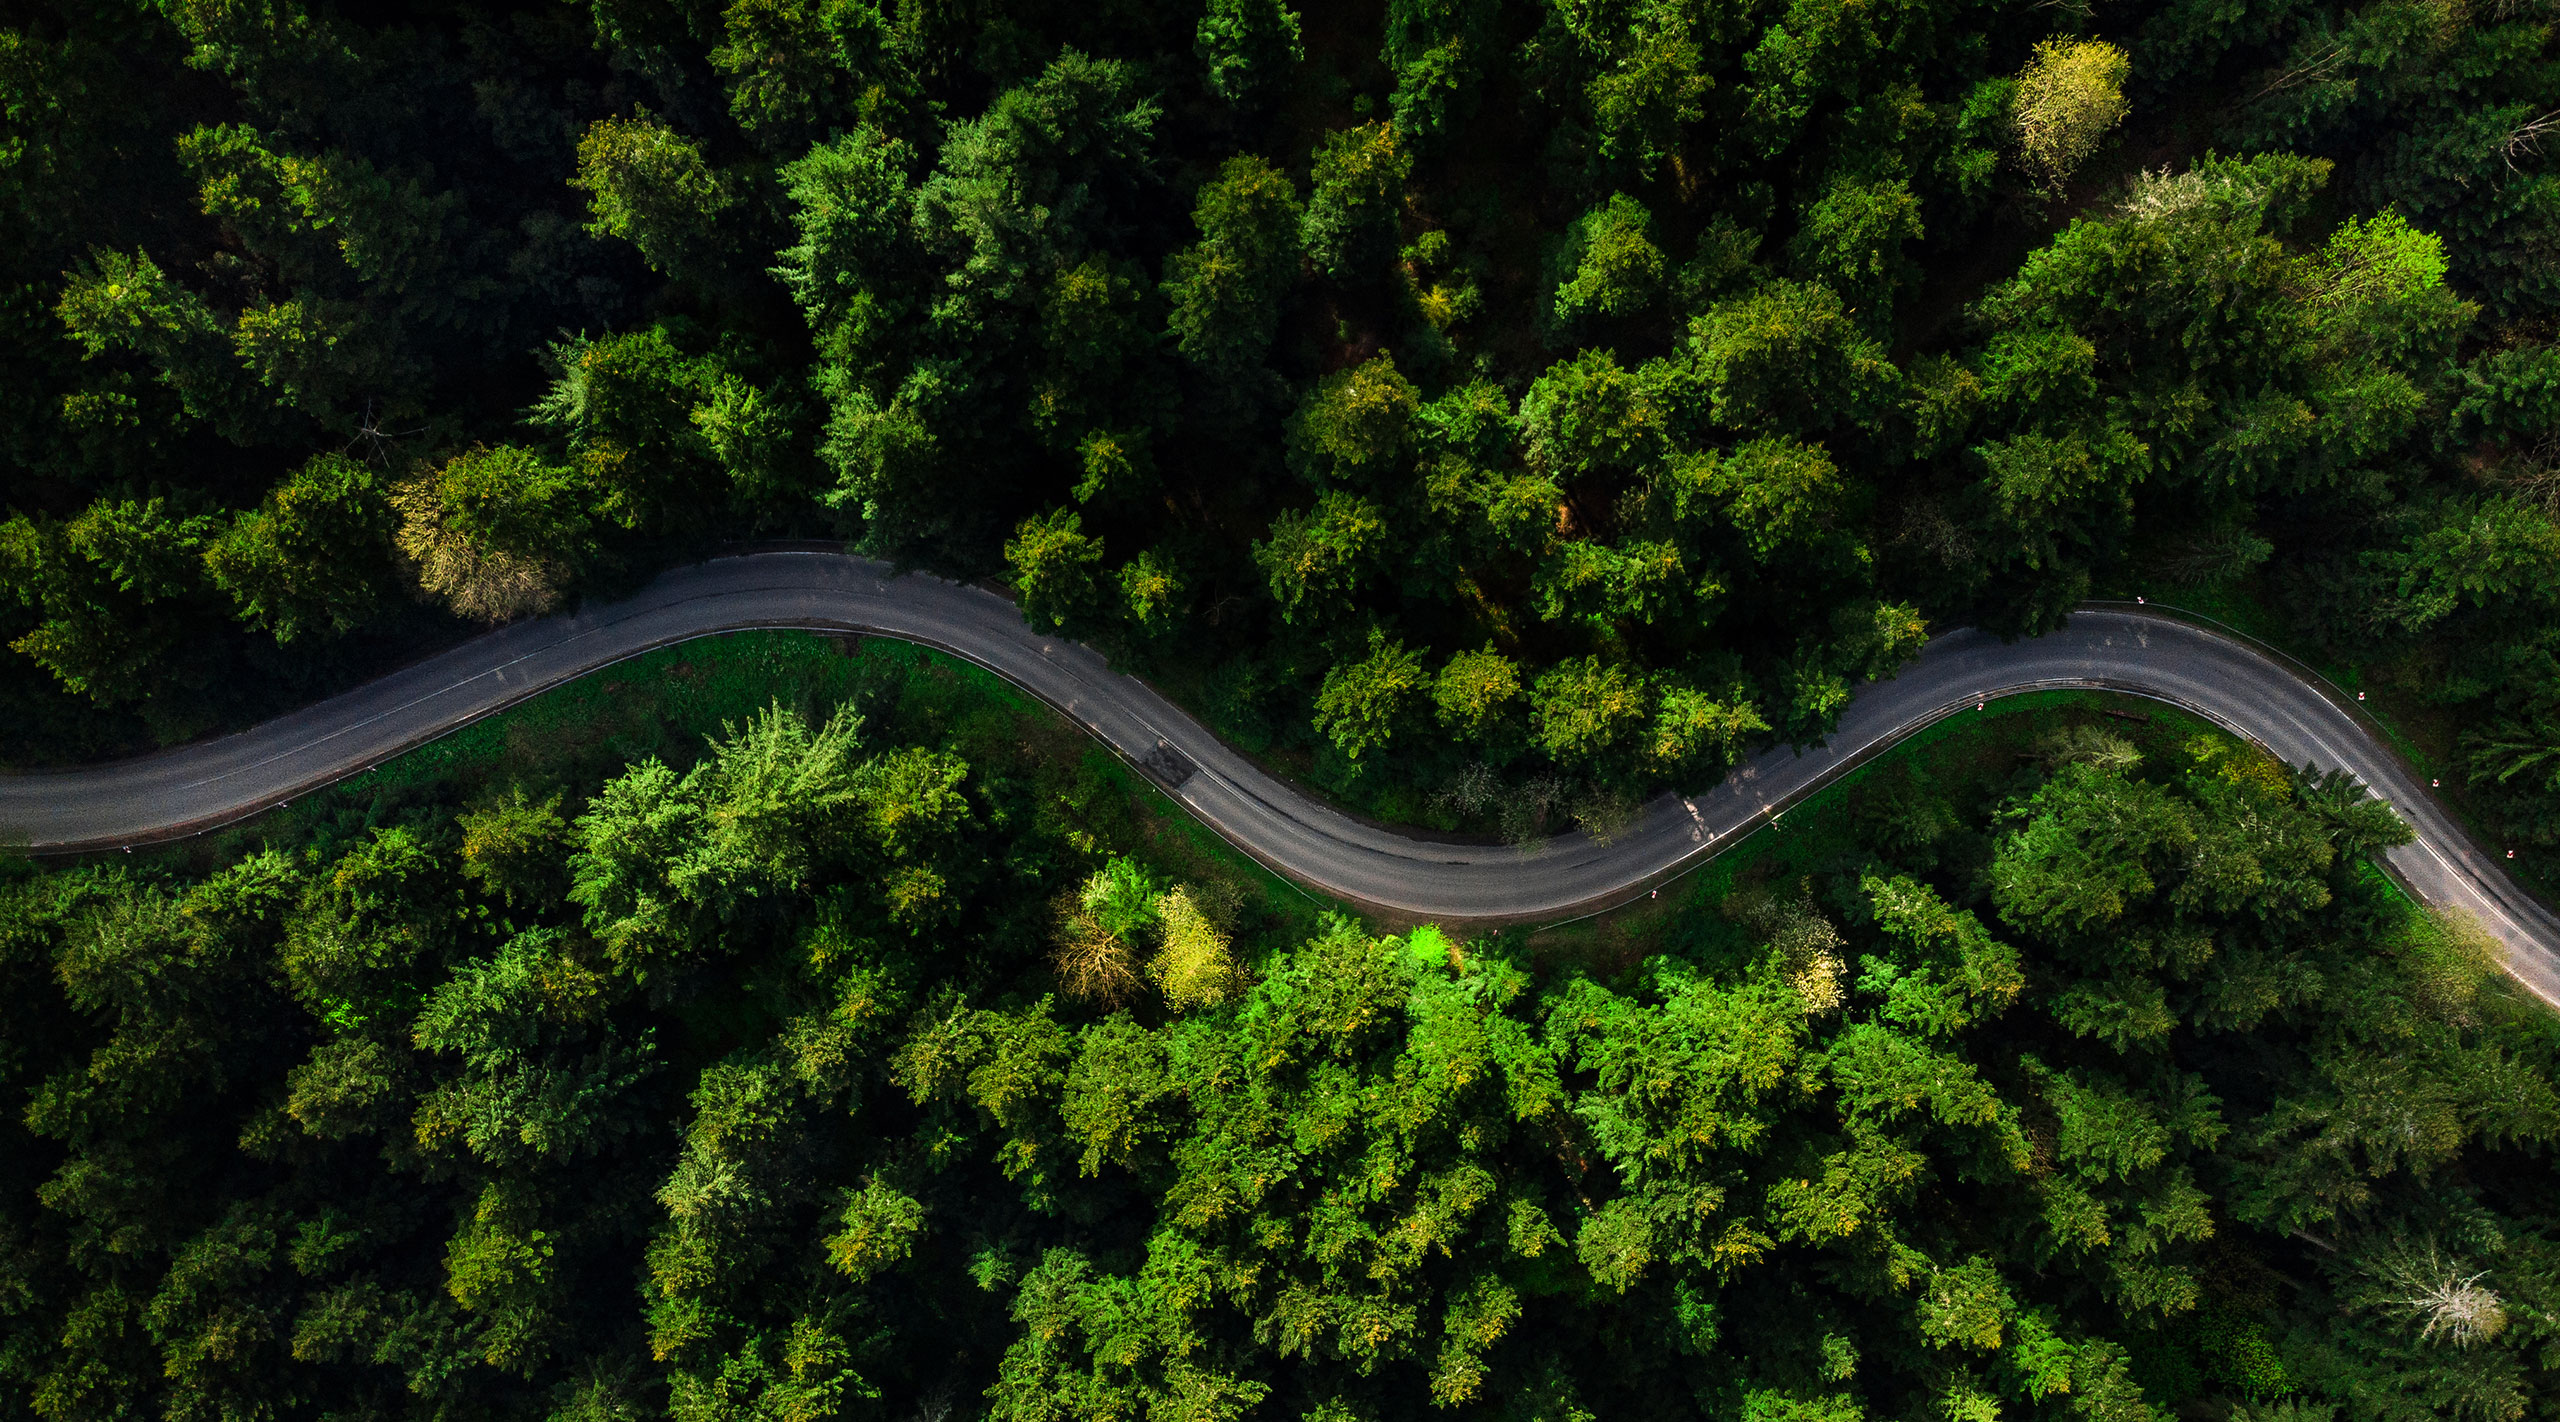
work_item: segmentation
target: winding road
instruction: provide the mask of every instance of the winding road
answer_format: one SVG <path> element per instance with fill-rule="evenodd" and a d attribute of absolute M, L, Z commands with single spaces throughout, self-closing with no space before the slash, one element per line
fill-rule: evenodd
<path fill-rule="evenodd" d="M 1416 839 L 1328 809 L 1265 773 L 1141 681 L 1110 670 L 1095 651 L 1027 628 L 1010 602 L 988 591 L 836 553 L 767 552 L 715 560 L 670 572 L 629 599 L 507 627 L 334 698 L 231 736 L 101 767 L 0 775 L 0 838 L 51 853 L 171 840 L 231 822 L 359 771 L 557 684 L 661 646 L 745 628 L 798 628 L 884 635 L 939 647 L 1035 693 L 1120 753 L 1241 850 L 1299 882 L 1402 919 L 1465 922 L 1552 920 L 1622 902 L 1685 870 L 1903 735 L 2006 694 L 2057 687 L 2110 689 L 2178 705 L 2257 742 L 2290 764 L 2351 771 L 2410 822 L 2417 839 L 2389 853 L 2389 867 L 2427 903 L 2468 911 L 2505 945 L 2508 971 L 2535 994 L 2560 1007 L 2560 920 L 2519 889 L 2352 713 L 2299 674 L 2244 644 L 2151 611 L 2112 607 L 2080 609 L 2062 631 L 2010 644 L 1969 628 L 1941 635 L 1895 677 L 1861 689 L 1824 747 L 1762 752 L 1712 789 L 1690 796 L 1662 795 L 1606 845 L 1572 832 L 1532 850 Z"/>

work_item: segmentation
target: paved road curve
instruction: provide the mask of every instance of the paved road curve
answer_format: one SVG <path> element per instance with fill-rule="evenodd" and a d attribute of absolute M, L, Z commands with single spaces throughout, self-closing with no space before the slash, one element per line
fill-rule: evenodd
<path fill-rule="evenodd" d="M 0 836 L 44 850 L 92 849 L 174 838 L 232 821 L 374 764 L 544 689 L 639 653 L 706 634 L 756 626 L 884 633 L 948 650 L 1032 691 L 1147 771 L 1190 810 L 1245 851 L 1299 881 L 1399 917 L 1457 922 L 1552 919 L 1622 901 L 1691 865 L 1876 750 L 1931 722 L 2005 693 L 2067 687 L 2115 689 L 2175 703 L 2256 740 L 2289 763 L 2350 770 L 2400 811 L 2419 837 L 2391 855 L 2391 867 L 2426 901 L 2471 912 L 2507 945 L 2510 971 L 2536 993 L 2560 1006 L 2560 920 L 2519 890 L 2347 710 L 2274 660 L 2224 637 L 2142 610 L 2082 609 L 2062 632 L 2011 644 L 1969 629 L 1942 635 L 1896 677 L 1861 690 L 1824 748 L 1764 752 L 1714 788 L 1687 798 L 1664 794 L 1606 846 L 1574 832 L 1532 851 L 1414 839 L 1326 809 L 1261 771 L 1143 683 L 1110 670 L 1091 649 L 1030 631 L 1009 602 L 989 592 L 832 553 L 759 553 L 679 569 L 625 601 L 500 630 L 413 667 L 237 735 L 120 763 L 69 771 L 0 775 Z"/>

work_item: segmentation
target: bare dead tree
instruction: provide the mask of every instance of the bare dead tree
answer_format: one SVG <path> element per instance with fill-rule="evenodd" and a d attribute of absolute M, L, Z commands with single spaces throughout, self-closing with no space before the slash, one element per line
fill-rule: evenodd
<path fill-rule="evenodd" d="M 2520 153 L 2535 158 L 2541 157 L 2540 142 L 2556 131 L 2560 131 L 2560 109 L 2555 109 L 2512 129 L 2502 142 L 2502 158 L 2511 170 L 2519 172 L 2517 158 Z"/>
<path fill-rule="evenodd" d="M 2276 94 L 2327 78 L 2345 63 L 2349 53 L 2343 40 L 2332 39 L 2307 58 L 2278 72 L 2248 98 L 2246 102 L 2253 103 Z"/>

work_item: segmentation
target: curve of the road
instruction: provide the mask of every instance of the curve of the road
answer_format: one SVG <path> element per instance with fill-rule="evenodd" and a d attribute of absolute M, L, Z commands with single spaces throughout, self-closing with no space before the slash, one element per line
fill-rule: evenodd
<path fill-rule="evenodd" d="M 2537 995 L 2560 1006 L 2560 920 L 2517 887 L 2352 713 L 2302 676 L 2239 641 L 2140 609 L 2083 609 L 2050 635 L 2008 643 L 1971 629 L 1942 634 L 1893 678 L 1862 688 L 1823 747 L 1764 751 L 1709 791 L 1660 797 L 1607 843 L 1568 833 L 1532 850 L 1417 839 L 1340 814 L 1268 775 L 1141 681 L 1110 670 L 1095 651 L 1027 628 L 1010 602 L 988 591 L 836 553 L 767 553 L 713 560 L 669 573 L 626 600 L 504 628 L 342 695 L 225 738 L 97 767 L 0 775 L 0 838 L 44 853 L 90 850 L 176 838 L 237 820 L 383 761 L 542 690 L 651 649 L 718 632 L 774 626 L 880 634 L 934 646 L 980 665 L 1041 697 L 1120 753 L 1234 845 L 1292 879 L 1396 917 L 1457 922 L 1551 920 L 1632 898 L 1716 852 L 1868 756 L 1932 722 L 2011 693 L 2058 688 L 2107 688 L 2179 705 L 2257 742 L 2290 764 L 2349 770 L 2409 821 L 2416 840 L 2389 853 L 2389 867 L 2423 901 L 2471 913 L 2506 946 L 2508 971 Z"/>

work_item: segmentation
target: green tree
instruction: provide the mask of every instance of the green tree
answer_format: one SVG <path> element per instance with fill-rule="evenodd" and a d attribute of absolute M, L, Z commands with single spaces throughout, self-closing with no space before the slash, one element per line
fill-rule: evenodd
<path fill-rule="evenodd" d="M 900 1193 L 875 1176 L 858 1191 L 847 1191 L 838 1232 L 826 1239 L 828 1258 L 840 1273 L 862 1283 L 910 1257 L 925 1225 L 925 1212 L 919 1201 Z"/>
<path fill-rule="evenodd" d="M 1646 697 L 1640 683 L 1619 666 L 1592 656 L 1564 660 L 1537 678 L 1532 699 L 1537 744 L 1560 765 L 1581 766 L 1613 752 L 1642 722 L 1646 713 Z"/>
<path fill-rule="evenodd" d="M 2195 830 L 2187 810 L 2159 786 L 2105 775 L 2085 764 L 2073 764 L 2040 789 L 2021 808 L 2029 817 L 2021 830 L 2003 844 L 1991 870 L 1995 902 L 2007 920 L 2056 934 L 2104 928 L 2156 891 L 2164 859 L 2194 842 Z"/>
<path fill-rule="evenodd" d="M 388 498 L 369 468 L 342 456 L 316 456 L 270 492 L 260 508 L 240 514 L 205 549 L 206 568 L 214 584 L 231 598 L 241 619 L 270 632 L 281 644 L 312 630 L 336 635 L 352 629 L 374 610 L 395 580 L 392 536 L 397 523 Z"/>
<path fill-rule="evenodd" d="M 173 391 L 188 419 L 210 423 L 230 439 L 246 441 L 267 437 L 276 423 L 238 363 L 225 321 L 203 297 L 172 279 L 147 253 L 97 250 L 69 276 L 56 312 L 72 338 L 91 359 L 120 353 L 146 361 L 156 381 Z"/>
<path fill-rule="evenodd" d="M 730 179 L 711 165 L 700 145 L 640 108 L 629 117 L 597 119 L 578 142 L 577 169 L 570 183 L 589 195 L 589 232 L 629 240 L 654 269 L 680 275 L 708 272 L 721 251 L 720 227 L 726 214 L 741 201 Z"/>
<path fill-rule="evenodd" d="M 1529 467 L 1588 499 L 1648 471 L 1666 453 L 1669 418 L 1653 368 L 1627 372 L 1608 350 L 1590 349 L 1558 362 L 1541 375 L 1522 399 L 1518 419 Z"/>
<path fill-rule="evenodd" d="M 1900 379 L 1881 348 L 1857 328 L 1837 294 L 1826 286 L 1780 280 L 1718 303 L 1691 323 L 1689 349 L 1698 392 L 1715 424 L 1736 430 L 1802 433 L 1836 423 L 1872 420 L 1878 405 L 1892 394 Z"/>
<path fill-rule="evenodd" d="M 209 515 L 184 513 L 164 499 L 98 501 L 67 522 L 19 517 L 0 524 L 0 583 L 36 622 L 10 645 L 52 674 L 63 688 L 102 707 L 136 705 L 163 740 L 181 740 L 202 727 L 206 713 L 203 663 L 190 666 L 192 645 L 208 631 L 189 613 L 208 607 L 205 551 L 218 535 L 220 521 Z"/>
<path fill-rule="evenodd" d="M 1379 508 L 1354 495 L 1337 490 L 1325 492 L 1311 509 L 1286 511 L 1273 520 L 1268 537 L 1253 544 L 1253 554 L 1286 621 L 1319 620 L 1344 606 L 1361 579 L 1376 560 L 1387 525 Z"/>
<path fill-rule="evenodd" d="M 1146 636 L 1161 636 L 1175 629 L 1183 596 L 1183 584 L 1179 571 L 1168 557 L 1149 549 L 1121 566 L 1117 575 L 1122 611 L 1130 623 Z"/>
<path fill-rule="evenodd" d="M 1498 6 L 1482 0 L 1390 0 L 1381 57 L 1395 77 L 1389 104 L 1396 135 L 1409 144 L 1446 139 L 1475 114 L 1482 80 L 1497 34 Z"/>
<path fill-rule="evenodd" d="M 1587 109 L 1600 161 L 1631 176 L 1649 175 L 1681 153 L 1688 127 L 1706 116 L 1705 98 L 1715 87 L 1707 46 L 1716 39 L 1689 9 L 1669 3 L 1641 3 L 1620 11 L 1559 11 L 1557 17 L 1583 57 L 1581 93 L 1571 96 Z"/>
<path fill-rule="evenodd" d="M 1661 687 L 1645 749 L 1652 762 L 1665 772 L 1683 774 L 1718 773 L 1731 764 L 1747 739 L 1771 729 L 1757 707 L 1737 687 L 1722 698 L 1675 683 Z"/>
<path fill-rule="evenodd" d="M 727 82 L 732 116 L 773 154 L 805 153 L 812 139 L 831 136 L 830 130 L 887 120 L 904 107 L 910 86 L 891 21 L 866 0 L 743 0 L 729 5 L 722 16 L 724 39 L 707 57 Z"/>
<path fill-rule="evenodd" d="M 1148 428 L 1170 422 L 1171 400 L 1156 359 L 1161 317 L 1143 273 L 1131 264 L 1113 264 L 1097 254 L 1057 274 L 1040 304 L 1041 342 L 1045 357 L 1031 387 L 1029 415 L 1033 431 L 1054 448 L 1076 451 L 1086 471 L 1075 496 L 1083 502 L 1105 493 L 1125 501 L 1145 488 L 1151 468 L 1147 439 Z"/>
<path fill-rule="evenodd" d="M 841 512 L 872 548 L 883 550 L 913 549 L 956 522 L 951 504 L 933 497 L 954 468 L 953 450 L 945 435 L 979 394 L 965 370 L 937 361 L 912 370 L 885 400 L 867 389 L 848 389 L 834 395 L 834 409 L 820 447 L 821 459 L 835 470 L 838 482 L 821 500 Z"/>
<path fill-rule="evenodd" d="M 778 254 L 775 272 L 801 308 L 827 360 L 860 364 L 879 358 L 878 346 L 918 301 L 910 283 L 918 274 L 920 255 L 913 246 L 911 185 L 906 171 L 913 158 L 907 147 L 867 123 L 828 143 L 819 144 L 780 171 L 797 240 Z"/>
<path fill-rule="evenodd" d="M 1579 621 L 1601 632 L 1621 623 L 1654 623 L 1689 585 L 1688 571 L 1678 549 L 1668 542 L 1646 541 L 1614 547 L 1580 539 L 1558 540 L 1539 570 L 1533 586 L 1539 618 L 1547 623 Z"/>
<path fill-rule="evenodd" d="M 1329 667 L 1315 701 L 1315 726 L 1350 760 L 1357 761 L 1365 751 L 1386 745 L 1410 709 L 1430 689 L 1420 656 L 1373 629 L 1366 658 Z"/>
<path fill-rule="evenodd" d="M 469 450 L 395 488 L 389 498 L 400 519 L 397 545 L 415 565 L 421 586 L 468 619 L 496 622 L 549 611 L 593 557 L 585 489 L 571 473 L 518 446 Z"/>
<path fill-rule="evenodd" d="M 1214 1007 L 1234 997 L 1244 984 L 1244 976 L 1231 949 L 1231 937 L 1213 909 L 1204 905 L 1204 896 L 1180 885 L 1159 897 L 1154 905 L 1162 941 L 1158 953 L 1148 961 L 1147 971 L 1175 1010 Z"/>
<path fill-rule="evenodd" d="M 2394 616 L 2412 632 L 2423 630 L 2462 607 L 2512 606 L 2540 598 L 2560 564 L 2560 524 L 2541 509 L 2502 496 L 2480 500 L 2450 500 L 2420 514 L 2425 520 L 2402 554 L 2387 561 L 2398 564 Z"/>
<path fill-rule="evenodd" d="M 806 889 L 822 868 L 859 844 L 846 831 L 864 830 L 890 843 L 907 834 L 945 829 L 958 809 L 951 802 L 950 775 L 935 773 L 908 787 L 905 766 L 893 758 L 862 760 L 859 719 L 840 712 L 819 726 L 776 706 L 727 731 L 708 758 L 679 776 L 656 760 L 643 761 L 604 787 L 577 819 L 570 896 L 613 958 L 635 972 L 674 967 L 716 945 L 719 926 L 756 917 L 780 894 Z"/>
<path fill-rule="evenodd" d="M 1205 67 L 1208 91 L 1230 104 L 1249 109 L 1266 101 L 1288 77 L 1290 68 L 1303 60 L 1299 16 L 1277 0 L 1209 0 L 1196 29 L 1195 53 Z"/>
<path fill-rule="evenodd" d="M 280 265 L 285 280 L 298 288 L 323 282 L 327 273 L 343 271 L 367 286 L 430 309 L 447 297 L 421 288 L 451 278 L 452 255 L 442 244 L 452 236 L 463 201 L 457 193 L 432 191 L 416 176 L 393 173 L 342 147 L 306 156 L 279 146 L 277 138 L 245 125 L 199 127 L 179 139 L 178 158 L 198 184 L 198 197 L 205 215 L 235 226 L 249 247 Z"/>
<path fill-rule="evenodd" d="M 1301 261 L 1296 235 L 1302 212 L 1294 186 L 1285 174 L 1255 154 L 1227 158 L 1213 181 L 1202 186 L 1192 217 L 1202 236 L 1199 244 L 1176 252 L 1167 262 L 1165 288 L 1170 307 L 1168 326 L 1184 359 L 1231 382 L 1260 364 L 1270 346 Z"/>
<path fill-rule="evenodd" d="M 1915 279 L 1917 269 L 1904 254 L 1907 246 L 1924 238 L 1920 199 L 1903 179 L 1865 182 L 1843 178 L 1833 181 L 1808 208 L 1789 249 L 1792 267 L 1803 277 L 1845 294 L 1872 329 L 1883 329 L 1890 314 L 1894 291 Z"/>
<path fill-rule="evenodd" d="M 1456 653 L 1434 678 L 1431 689 L 1434 706 L 1441 724 L 1475 741 L 1489 740 L 1523 692 L 1518 668 L 1489 645 L 1478 651 Z"/>
<path fill-rule="evenodd" d="M 1413 438 L 1415 415 L 1421 403 L 1417 389 L 1397 369 L 1390 353 L 1382 351 L 1362 363 L 1327 376 L 1310 389 L 1290 421 L 1288 436 L 1292 453 L 1311 477 L 1376 482 L 1394 477 Z"/>
<path fill-rule="evenodd" d="M 1035 626 L 1055 629 L 1081 624 L 1098 610 L 1100 598 L 1098 574 L 1104 555 L 1102 540 L 1082 533 L 1081 516 L 1072 510 L 1061 509 L 1025 520 L 1003 550 L 1027 619 Z"/>
<path fill-rule="evenodd" d="M 465 878 L 512 904 L 539 902 L 567 838 L 568 823 L 559 813 L 561 798 L 558 792 L 538 801 L 520 784 L 457 817 L 460 834 L 460 871 Z"/>
<path fill-rule="evenodd" d="M 722 374 L 713 380 L 702 402 L 693 406 L 688 417 L 729 480 L 731 505 L 762 525 L 792 522 L 817 499 L 821 474 L 806 432 L 813 419 L 805 395 L 795 380 L 761 387 L 736 374 Z"/>
<path fill-rule="evenodd" d="M 1301 224 L 1301 241 L 1317 272 L 1336 282 L 1357 285 L 1379 280 L 1396 252 L 1406 182 L 1413 158 L 1399 147 L 1394 130 L 1384 122 L 1373 122 L 1327 133 L 1314 154 L 1311 196 Z"/>
<path fill-rule="evenodd" d="M 662 532 L 707 503 L 715 467 L 705 435 L 692 416 L 698 404 L 719 385 L 717 358 L 685 356 L 662 325 L 600 338 L 577 337 L 553 345 L 549 356 L 558 373 L 544 397 L 527 413 L 532 424 L 555 431 L 566 445 L 579 483 L 589 490 L 594 513 L 627 529 Z"/>
<path fill-rule="evenodd" d="M 1567 233 L 1558 268 L 1568 274 L 1556 287 L 1551 313 L 1557 330 L 1571 332 L 1593 319 L 1622 319 L 1639 315 L 1656 304 L 1665 293 L 1668 274 L 1666 258 L 1650 238 L 1651 216 L 1637 200 L 1621 192 L 1579 217 Z"/>
<path fill-rule="evenodd" d="M 1816 537 L 1827 526 L 1845 490 L 1832 459 L 1822 447 L 1779 436 L 1749 441 L 1726 453 L 1711 452 L 1675 465 L 1676 489 L 1681 500 L 1715 508 L 1742 536 L 1753 557 L 1766 563 Z"/>
<path fill-rule="evenodd" d="M 1155 176 L 1160 111 L 1132 65 L 1061 51 L 1033 82 L 1006 90 L 978 117 L 956 125 L 946 135 L 935 169 L 914 195 L 914 224 L 918 238 L 952 272 L 955 287 L 989 302 L 1035 304 L 1042 284 L 1052 273 L 1075 264 Z"/>

